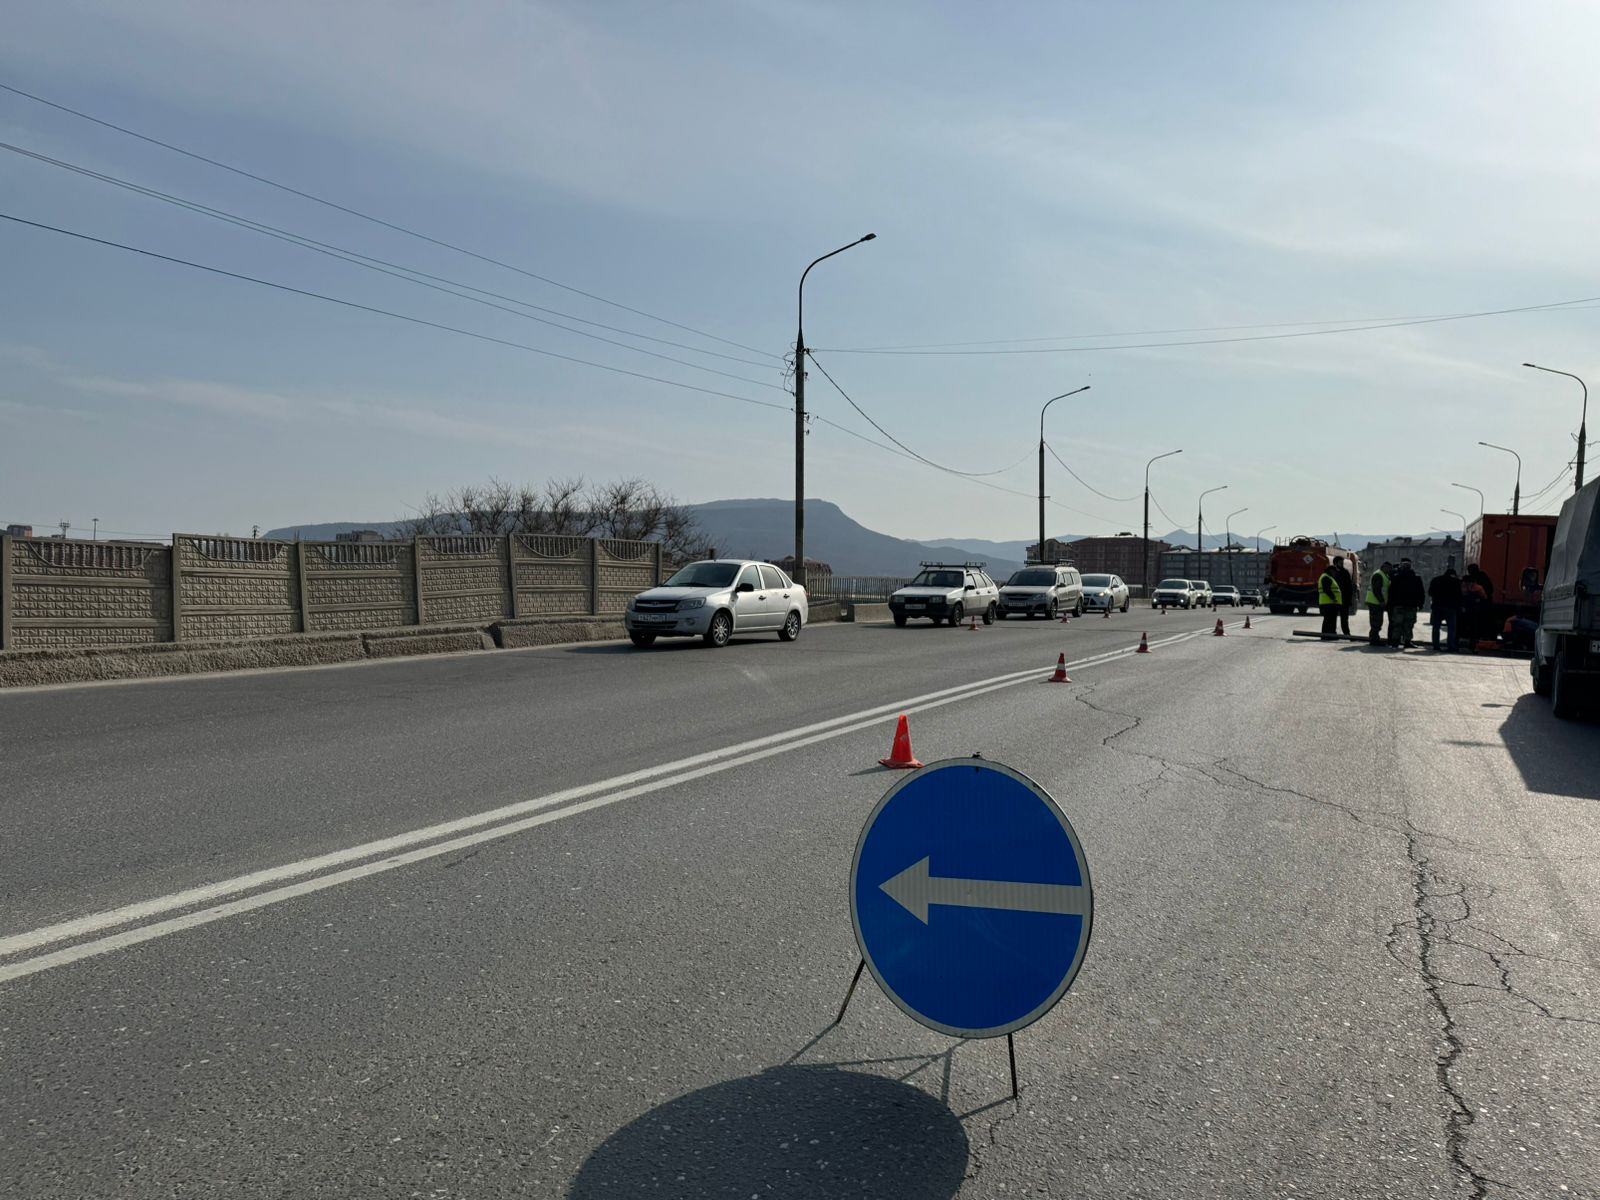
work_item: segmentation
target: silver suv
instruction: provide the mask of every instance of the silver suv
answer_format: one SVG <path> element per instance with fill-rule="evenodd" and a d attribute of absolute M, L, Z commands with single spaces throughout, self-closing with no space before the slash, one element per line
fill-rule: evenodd
<path fill-rule="evenodd" d="M 705 560 L 687 564 L 660 586 L 641 593 L 628 602 L 624 620 L 630 641 L 638 648 L 650 647 L 658 637 L 701 637 L 707 646 L 724 647 L 735 633 L 774 631 L 783 642 L 795 641 L 808 618 L 808 597 L 803 587 L 792 582 L 782 570 L 770 564 L 751 560 Z"/>
<path fill-rule="evenodd" d="M 1183 578 L 1169 578 L 1161 581 L 1153 591 L 1151 601 L 1153 608 L 1161 609 L 1173 607 L 1186 609 L 1197 606 L 1197 594 L 1191 581 Z"/>
<path fill-rule="evenodd" d="M 922 571 L 906 586 L 893 593 L 888 601 L 895 625 L 904 627 L 910 618 L 928 618 L 936 625 L 943 619 L 953 626 L 959 624 L 969 614 L 980 616 L 984 624 L 992 624 L 998 608 L 998 587 L 983 569 L 984 563 L 945 564 L 924 562 Z"/>
<path fill-rule="evenodd" d="M 1082 577 L 1076 568 L 1069 566 L 1042 564 L 1025 567 L 1013 574 L 999 591 L 999 616 L 1004 617 L 1011 615 L 1040 616 L 1053 620 L 1062 610 L 1078 617 L 1083 614 L 1085 601 Z"/>

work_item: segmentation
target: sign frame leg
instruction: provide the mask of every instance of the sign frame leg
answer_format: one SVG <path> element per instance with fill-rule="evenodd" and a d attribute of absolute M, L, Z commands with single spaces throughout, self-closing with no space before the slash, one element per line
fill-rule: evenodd
<path fill-rule="evenodd" d="M 1012 1099 L 1015 1101 L 1019 1099 L 1019 1093 L 1013 1033 L 1006 1033 L 1012 1090 Z"/>
<path fill-rule="evenodd" d="M 844 1000 L 832 1026 L 837 1027 L 842 1021 L 849 1003 L 865 969 L 865 961 L 863 957 L 858 961 L 858 965 L 847 990 Z"/>

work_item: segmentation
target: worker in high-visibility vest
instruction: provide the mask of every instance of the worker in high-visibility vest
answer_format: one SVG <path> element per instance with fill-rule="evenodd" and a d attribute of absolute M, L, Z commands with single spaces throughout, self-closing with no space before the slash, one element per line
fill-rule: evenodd
<path fill-rule="evenodd" d="M 1381 640 L 1385 613 L 1389 605 L 1389 584 L 1393 563 L 1386 560 L 1370 579 L 1366 599 L 1369 615 L 1369 642 L 1373 645 L 1379 644 Z"/>
<path fill-rule="evenodd" d="M 1334 573 L 1333 567 L 1329 567 L 1322 572 L 1318 580 L 1318 604 L 1322 617 L 1321 635 L 1323 640 L 1335 640 L 1338 635 L 1338 622 L 1340 614 L 1344 608 L 1344 598 L 1339 579 Z"/>

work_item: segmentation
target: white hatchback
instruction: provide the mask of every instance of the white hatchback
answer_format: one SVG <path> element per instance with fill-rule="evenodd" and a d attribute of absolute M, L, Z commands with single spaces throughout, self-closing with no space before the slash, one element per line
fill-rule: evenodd
<path fill-rule="evenodd" d="M 724 647 L 735 633 L 773 632 L 784 642 L 796 640 L 808 618 L 808 599 L 804 588 L 794 582 L 777 566 L 753 560 L 705 560 L 687 564 L 660 586 L 644 591 L 629 601 L 624 620 L 630 641 L 638 648 L 650 647 L 659 637 L 701 637 L 707 646 Z"/>

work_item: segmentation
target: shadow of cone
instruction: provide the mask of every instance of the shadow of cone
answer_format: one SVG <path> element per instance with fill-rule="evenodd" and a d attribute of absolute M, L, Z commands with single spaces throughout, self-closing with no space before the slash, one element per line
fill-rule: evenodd
<path fill-rule="evenodd" d="M 899 769 L 912 769 L 924 766 L 913 754 L 907 716 L 900 715 L 892 745 L 890 757 L 878 760 L 883 767 Z"/>
<path fill-rule="evenodd" d="M 1135 653 L 1146 654 L 1151 652 L 1148 645 L 1147 634 L 1142 632 L 1140 642 Z"/>
<path fill-rule="evenodd" d="M 1058 662 L 1055 668 L 1054 674 L 1047 681 L 1059 683 L 1070 683 L 1071 681 L 1067 674 L 1065 662 L 1064 653 L 1058 655 Z"/>

